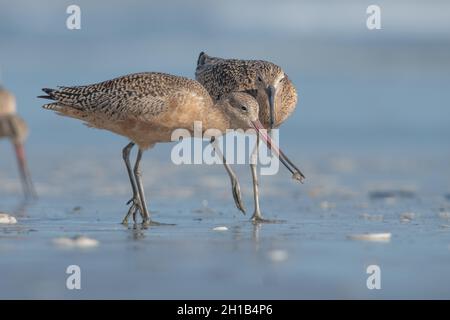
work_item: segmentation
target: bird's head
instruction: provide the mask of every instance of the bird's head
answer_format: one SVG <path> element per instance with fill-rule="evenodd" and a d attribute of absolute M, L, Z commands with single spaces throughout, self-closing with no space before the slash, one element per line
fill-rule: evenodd
<path fill-rule="evenodd" d="M 274 64 L 270 63 L 261 63 L 255 76 L 255 84 L 259 94 L 259 96 L 263 96 L 265 101 L 264 105 L 268 105 L 269 109 L 269 127 L 272 128 L 274 127 L 276 120 L 275 116 L 281 102 L 281 98 L 279 94 L 282 85 L 282 81 L 285 77 L 284 71 L 278 66 Z"/>
<path fill-rule="evenodd" d="M 248 94 L 240 92 L 234 92 L 227 95 L 224 100 L 226 111 L 229 116 L 230 116 L 234 129 L 246 129 L 254 127 L 253 122 L 258 121 L 259 123 L 259 107 L 258 103 L 255 98 Z"/>
<path fill-rule="evenodd" d="M 275 154 L 286 167 L 293 175 L 293 178 L 302 182 L 304 180 L 304 176 L 300 171 L 285 155 L 268 134 L 267 131 L 259 121 L 259 106 L 257 100 L 252 96 L 246 93 L 238 92 L 233 92 L 224 97 L 221 104 L 225 107 L 225 112 L 229 115 L 231 124 L 233 129 L 246 129 L 250 128 L 255 130 L 255 131 L 264 142 Z"/>

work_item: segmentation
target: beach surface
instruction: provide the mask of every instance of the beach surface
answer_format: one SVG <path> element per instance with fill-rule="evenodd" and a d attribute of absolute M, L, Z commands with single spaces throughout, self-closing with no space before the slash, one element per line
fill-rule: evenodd
<path fill-rule="evenodd" d="M 147 194 L 154 219 L 160 222 L 177 224 L 143 229 L 139 226 L 119 224 L 127 209 L 125 203 L 130 195 L 126 174 L 119 156 L 98 154 L 91 158 L 83 158 L 55 156 L 54 169 L 34 170 L 39 200 L 26 206 L 15 193 L 20 192 L 20 186 L 14 179 L 14 170 L 9 174 L 2 173 L 2 181 L 11 181 L 1 186 L 1 209 L 17 218 L 17 224 L 0 224 L 0 298 L 85 298 L 216 299 L 379 298 L 450 298 L 450 290 L 450 198 L 443 190 L 449 190 L 448 158 L 404 160 L 398 158 L 346 157 L 331 155 L 302 156 L 302 168 L 308 177 L 304 186 L 291 179 L 285 169 L 276 176 L 265 176 L 261 178 L 262 210 L 267 218 L 285 220 L 279 223 L 254 225 L 234 207 L 227 176 L 221 166 L 193 165 L 177 166 L 151 157 L 151 150 L 145 158 L 143 169 Z M 246 166 L 236 166 L 241 182 L 248 214 L 252 213 L 250 173 Z M 81 269 L 81 290 L 70 290 L 66 288 L 67 268 L 73 264 Z M 366 269 L 373 264 L 380 267 L 382 288 L 369 290 L 366 283 L 369 276 Z M 75 245 L 69 239 L 83 236 L 95 241 Z M 381 238 L 366 236 L 383 233 Z"/>

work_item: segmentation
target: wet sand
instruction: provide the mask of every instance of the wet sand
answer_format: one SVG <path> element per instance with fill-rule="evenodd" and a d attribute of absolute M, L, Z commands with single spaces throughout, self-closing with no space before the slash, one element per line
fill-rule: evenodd
<path fill-rule="evenodd" d="M 120 157 L 112 154 L 94 156 L 72 157 L 56 156 L 52 164 L 35 163 L 41 170 L 34 169 L 36 186 L 41 198 L 35 203 L 22 207 L 15 191 L 19 188 L 13 170 L 1 170 L 2 181 L 8 181 L 0 186 L 0 210 L 17 218 L 17 224 L 0 226 L 0 298 L 181 298 L 279 299 L 319 298 L 450 298 L 450 215 L 448 157 L 433 155 L 426 157 L 407 158 L 381 155 L 377 158 L 358 155 L 344 156 L 337 154 L 297 155 L 308 179 L 305 185 L 297 184 L 283 169 L 278 176 L 261 178 L 262 212 L 269 218 L 284 219 L 282 223 L 255 226 L 248 221 L 252 209 L 249 170 L 245 167 L 237 167 L 248 213 L 244 217 L 233 205 L 226 174 L 220 166 L 175 166 L 147 153 L 144 163 L 144 176 L 146 191 L 156 221 L 177 224 L 143 229 L 119 224 L 125 213 L 129 193 L 126 176 Z M 81 269 L 81 290 L 66 290 L 66 267 L 77 264 Z M 366 285 L 368 265 L 378 265 L 381 270 L 381 290 L 369 290 Z M 97 245 L 87 247 L 59 245 L 55 239 L 76 237 L 84 236 L 97 241 Z M 390 233 L 390 238 L 379 241 L 369 241 L 357 237 L 367 233 Z M 2 166 L 11 169 L 14 165 L 10 163 Z"/>

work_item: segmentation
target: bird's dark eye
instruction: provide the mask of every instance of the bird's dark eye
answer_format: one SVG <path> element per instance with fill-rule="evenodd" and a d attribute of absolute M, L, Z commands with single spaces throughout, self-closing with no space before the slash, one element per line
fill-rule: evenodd
<path fill-rule="evenodd" d="M 246 112 L 247 111 L 248 111 L 247 107 L 245 106 L 241 106 L 241 110 Z"/>
<path fill-rule="evenodd" d="M 257 80 L 260 82 L 262 82 L 262 78 L 259 76 L 258 75 Z"/>

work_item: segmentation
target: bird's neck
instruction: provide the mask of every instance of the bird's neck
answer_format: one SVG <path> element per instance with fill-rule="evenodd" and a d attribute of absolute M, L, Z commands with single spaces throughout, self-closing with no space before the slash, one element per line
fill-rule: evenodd
<path fill-rule="evenodd" d="M 205 115 L 204 121 L 206 125 L 204 124 L 204 130 L 211 129 L 216 129 L 222 131 L 224 134 L 226 130 L 232 128 L 232 125 L 230 117 L 226 112 L 225 107 L 220 100 L 213 105 L 213 107 L 208 109 L 208 114 Z"/>

